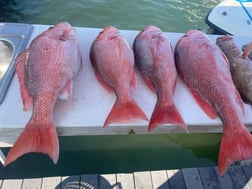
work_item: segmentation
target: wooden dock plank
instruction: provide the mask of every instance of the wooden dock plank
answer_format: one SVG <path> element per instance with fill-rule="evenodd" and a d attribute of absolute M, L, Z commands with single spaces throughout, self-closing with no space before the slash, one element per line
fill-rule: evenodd
<path fill-rule="evenodd" d="M 96 174 L 92 175 L 81 175 L 61 177 L 33 178 L 29 179 L 12 179 L 0 180 L 0 189 L 51 189 L 78 188 L 111 189 L 115 188 L 120 189 L 130 188 L 131 189 L 167 189 L 171 188 L 182 189 L 187 189 L 191 188 L 204 189 L 252 189 L 252 165 L 247 165 L 245 166 L 234 166 L 230 167 L 226 174 L 222 177 L 217 174 L 217 167 L 195 168 L 188 168 L 180 170 L 167 170 L 138 172 L 123 174 L 124 173 L 116 174 L 106 174 L 100 175 Z"/>
<path fill-rule="evenodd" d="M 23 181 L 22 188 L 20 189 L 40 189 L 42 184 L 42 178 L 34 178 L 30 179 L 24 179 Z"/>
<path fill-rule="evenodd" d="M 198 169 L 196 168 L 185 168 L 187 169 L 182 169 L 182 172 L 184 177 L 185 183 L 187 188 L 192 188 L 203 189 L 203 187 L 199 173 Z"/>
<path fill-rule="evenodd" d="M 154 189 L 158 188 L 161 189 L 168 189 L 169 187 L 168 179 L 167 174 L 168 173 L 164 170 L 159 170 L 161 171 L 151 171 L 151 175 L 152 183 Z"/>
<path fill-rule="evenodd" d="M 229 168 L 229 172 L 233 181 L 233 182 L 237 189 L 238 188 L 243 188 L 246 184 L 248 181 L 248 180 L 245 174 L 240 166 L 232 166 Z"/>
<path fill-rule="evenodd" d="M 60 188 L 79 188 L 80 184 L 80 182 L 81 176 L 79 175 L 76 175 L 72 176 L 65 176 L 61 178 L 61 181 Z"/>
<path fill-rule="evenodd" d="M 217 177 L 216 173 L 213 167 L 202 167 L 198 169 L 199 171 L 200 176 L 202 183 L 204 189 L 220 189 L 220 187 Z"/>
<path fill-rule="evenodd" d="M 186 187 L 182 172 L 183 171 L 179 170 L 173 169 L 175 170 L 167 170 L 167 174 L 170 188 L 173 189 L 173 188 L 180 189 L 186 189 Z"/>
<path fill-rule="evenodd" d="M 81 175 L 80 186 L 84 187 L 82 188 L 88 187 L 96 189 L 98 189 L 99 185 L 99 184 L 98 180 L 99 176 L 98 174 L 91 174 L 89 175 Z"/>
<path fill-rule="evenodd" d="M 220 187 L 222 189 L 235 189 L 235 186 L 231 177 L 229 173 L 230 172 L 226 172 L 223 176 L 219 176 L 218 169 L 217 167 L 214 167 L 214 171 L 216 172 L 218 181 L 219 181 Z"/>
<path fill-rule="evenodd" d="M 104 175 L 99 175 L 99 189 L 108 189 L 115 188 L 115 187 L 117 183 L 116 178 L 116 174 L 102 174 Z"/>
<path fill-rule="evenodd" d="M 242 166 L 242 168 L 248 180 L 247 184 L 245 185 L 244 189 L 252 189 L 252 165 L 245 165 L 247 166 Z"/>
<path fill-rule="evenodd" d="M 151 176 L 150 171 L 145 171 L 143 172 L 134 172 L 134 173 L 135 189 L 150 189 L 154 188 L 152 186 Z"/>
<path fill-rule="evenodd" d="M 61 178 L 62 177 L 46 177 L 42 178 L 42 184 L 41 189 L 51 189 L 60 188 Z"/>
<path fill-rule="evenodd" d="M 121 174 L 116 174 L 117 186 L 116 188 L 119 189 L 125 189 L 130 188 L 128 189 L 132 188 L 133 189 L 135 186 L 134 181 L 134 177 L 133 173 L 119 173 Z"/>
<path fill-rule="evenodd" d="M 19 189 L 23 186 L 22 185 L 23 180 L 21 179 L 5 179 L 7 180 L 3 180 L 2 186 L 1 189 Z"/>

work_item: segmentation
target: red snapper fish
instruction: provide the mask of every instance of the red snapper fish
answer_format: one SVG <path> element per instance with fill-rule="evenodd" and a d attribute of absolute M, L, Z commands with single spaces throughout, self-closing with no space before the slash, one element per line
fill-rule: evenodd
<path fill-rule="evenodd" d="M 96 76 L 98 80 L 106 89 L 110 90 L 114 90 L 117 98 L 115 103 L 106 119 L 104 123 L 104 127 L 108 126 L 109 124 L 128 120 L 133 119 L 140 119 L 147 120 L 147 117 L 137 104 L 133 98 L 131 92 L 131 88 L 136 88 L 136 75 L 134 69 L 134 55 L 132 50 L 128 43 L 120 34 L 117 28 L 111 26 L 107 26 L 102 30 L 94 41 L 91 47 L 90 56 L 91 62 L 94 68 Z"/>
<path fill-rule="evenodd" d="M 182 128 L 186 130 L 186 127 L 184 122 L 173 101 L 173 97 L 175 89 L 177 78 L 177 72 L 175 67 L 174 54 L 173 49 L 169 40 L 158 27 L 151 25 L 144 28 L 137 36 L 134 42 L 133 49 L 134 49 L 136 64 L 144 80 L 149 88 L 153 91 L 157 93 L 157 102 L 154 110 L 151 117 L 148 129 L 150 131 L 159 125 L 159 124 L 172 123 L 182 127 Z"/>
<path fill-rule="evenodd" d="M 72 91 L 72 79 L 76 74 L 80 68 L 82 62 L 79 45 L 76 32 L 72 26 L 66 22 L 62 22 L 50 28 L 42 33 L 34 39 L 28 49 L 25 50 L 17 57 L 15 66 L 20 86 L 21 95 L 23 102 L 23 109 L 26 111 L 32 108 L 32 115 L 28 123 L 9 152 L 4 165 L 4 167 L 24 154 L 31 152 L 41 152 L 46 154 L 51 158 L 54 163 L 57 163 L 59 155 L 59 148 L 58 139 L 55 127 L 53 123 L 53 111 L 57 98 L 67 99 Z"/>
<path fill-rule="evenodd" d="M 243 123 L 242 118 L 244 114 L 244 105 L 238 92 L 233 83 L 227 58 L 217 45 L 212 42 L 204 33 L 196 30 L 189 30 L 178 42 L 175 48 L 175 60 L 178 73 L 184 82 L 186 83 L 195 99 L 201 107 L 210 118 L 216 118 L 218 114 L 223 123 L 223 131 L 218 160 L 218 170 L 220 175 L 224 174 L 230 165 L 236 161 L 248 159 L 252 157 L 252 136 Z"/>

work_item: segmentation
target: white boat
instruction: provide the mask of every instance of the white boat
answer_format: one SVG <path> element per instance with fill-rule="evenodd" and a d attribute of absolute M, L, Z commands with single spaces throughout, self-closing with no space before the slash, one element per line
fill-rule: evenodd
<path fill-rule="evenodd" d="M 224 0 L 211 10 L 209 12 L 207 16 L 206 17 L 205 22 L 218 33 L 223 34 L 229 34 L 239 36 L 252 36 L 252 0 Z"/>

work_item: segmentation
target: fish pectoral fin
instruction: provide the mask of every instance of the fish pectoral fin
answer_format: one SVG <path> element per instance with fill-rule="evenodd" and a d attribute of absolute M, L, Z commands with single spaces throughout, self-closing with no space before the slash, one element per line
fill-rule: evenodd
<path fill-rule="evenodd" d="M 197 102 L 199 105 L 208 116 L 212 119 L 214 119 L 218 117 L 218 116 L 215 109 L 214 108 L 210 103 L 205 100 L 195 91 L 191 89 L 190 90 L 194 98 Z"/>
<path fill-rule="evenodd" d="M 145 73 L 144 75 L 144 73 L 140 71 L 140 73 L 145 83 L 150 90 L 154 93 L 156 93 L 156 89 L 153 83 L 146 75 Z"/>
<path fill-rule="evenodd" d="M 235 90 L 237 104 L 239 105 L 243 114 L 244 117 L 245 115 L 245 109 L 243 101 L 240 94 L 239 94 L 238 90 Z"/>
<path fill-rule="evenodd" d="M 15 68 L 20 85 L 20 90 L 23 103 L 23 110 L 26 111 L 31 109 L 32 107 L 32 98 L 26 86 L 26 64 L 28 60 L 28 50 L 26 49 L 20 54 L 18 56 L 15 61 Z"/>
<path fill-rule="evenodd" d="M 252 49 L 252 42 L 251 42 L 247 45 L 246 46 L 243 52 L 242 57 L 243 58 L 247 58 L 250 53 L 251 53 Z"/>
<path fill-rule="evenodd" d="M 104 88 L 108 91 L 112 93 L 113 91 L 112 87 L 111 87 L 103 80 L 101 75 L 100 75 L 98 70 L 100 69 L 98 68 L 94 52 L 95 52 L 94 48 L 92 45 L 90 52 L 90 58 L 91 64 L 94 69 L 95 75 L 97 80 L 102 86 Z"/>
<path fill-rule="evenodd" d="M 66 83 L 64 87 L 60 92 L 58 98 L 62 100 L 67 100 L 72 93 L 72 87 L 73 83 L 71 79 L 69 79 Z"/>
<path fill-rule="evenodd" d="M 109 92 L 111 93 L 114 92 L 113 88 L 111 87 L 105 82 L 97 71 L 95 71 L 96 78 L 97 80 L 103 88 L 104 88 Z"/>
<path fill-rule="evenodd" d="M 135 91 L 136 89 L 136 83 L 137 85 L 136 79 L 136 75 L 134 71 L 131 82 L 131 86 L 132 86 Z"/>

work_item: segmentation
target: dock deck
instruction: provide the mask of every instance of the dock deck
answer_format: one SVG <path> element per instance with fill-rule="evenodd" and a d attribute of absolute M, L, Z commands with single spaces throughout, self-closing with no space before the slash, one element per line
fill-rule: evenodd
<path fill-rule="evenodd" d="M 28 179 L 12 179 L 0 180 L 0 189 L 72 189 L 153 189 L 224 189 L 252 189 L 252 165 L 247 165 L 245 166 L 232 166 L 223 177 L 218 176 L 217 167 L 212 167 L 190 168 L 175 170 L 167 170 L 153 171 L 137 172 L 122 174 L 123 173 L 113 174 L 106 174 L 98 175 L 100 174 L 85 175 L 63 176 L 38 178 Z"/>

